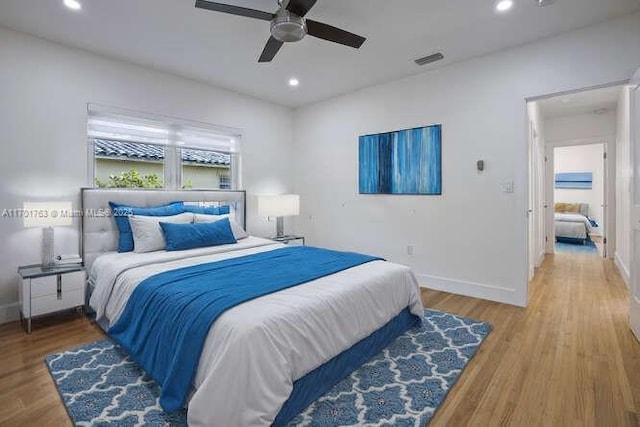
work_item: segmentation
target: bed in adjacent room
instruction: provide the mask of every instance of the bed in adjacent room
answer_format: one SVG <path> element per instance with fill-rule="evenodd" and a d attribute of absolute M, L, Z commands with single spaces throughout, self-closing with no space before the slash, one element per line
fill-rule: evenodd
<path fill-rule="evenodd" d="M 560 242 L 582 244 L 590 240 L 591 228 L 593 223 L 589 216 L 589 205 L 585 203 L 562 203 L 560 202 L 555 204 L 554 222 L 555 230 L 556 240 Z"/>
<path fill-rule="evenodd" d="M 221 309 L 205 333 L 192 377 L 181 361 L 158 374 L 160 383 L 168 385 L 162 397 L 170 408 L 187 404 L 189 425 L 255 425 L 284 424 L 302 409 L 416 322 L 423 312 L 417 281 L 409 268 L 360 254 L 343 253 L 308 247 L 291 247 L 269 240 L 243 234 L 245 211 L 244 193 L 231 191 L 176 191 L 87 189 L 82 192 L 83 209 L 87 212 L 109 211 L 109 202 L 138 206 L 156 206 L 178 201 L 188 204 L 205 202 L 214 206 L 230 206 L 226 216 L 235 243 L 171 250 L 151 250 L 158 246 L 152 239 L 143 251 L 117 252 L 120 242 L 115 222 L 109 215 L 83 218 L 83 253 L 92 289 L 91 301 L 98 323 L 132 354 L 155 372 L 192 351 L 201 319 L 191 317 L 193 311 Z M 189 227 L 198 227 L 195 217 L 220 224 L 219 219 L 206 217 L 197 208 L 191 225 L 183 216 L 161 226 L 178 230 L 178 244 Z M 352 345 L 366 341 L 368 352 L 349 351 Z M 187 305 L 175 307 L 174 301 L 191 298 Z M 154 223 L 152 219 L 133 213 L 139 221 Z M 213 297 L 205 283 L 217 283 Z M 183 399 L 185 375 L 189 377 L 188 392 Z M 140 233 L 140 225 L 131 221 L 133 234 Z M 165 234 L 167 246 L 175 243 L 171 234 Z M 226 300 L 239 300 L 238 305 L 226 306 Z M 185 326 L 174 326 L 185 317 Z M 153 230 L 143 223 L 142 230 Z M 186 212 L 171 212 L 174 217 Z"/>

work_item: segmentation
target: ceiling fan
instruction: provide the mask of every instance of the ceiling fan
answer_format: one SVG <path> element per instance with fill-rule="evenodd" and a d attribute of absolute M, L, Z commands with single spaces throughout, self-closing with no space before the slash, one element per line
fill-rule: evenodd
<path fill-rule="evenodd" d="M 315 4 L 317 0 L 278 0 L 279 9 L 275 14 L 252 9 L 204 0 L 196 0 L 195 6 L 198 8 L 248 17 L 271 22 L 271 35 L 266 44 L 258 62 L 270 62 L 285 42 L 295 42 L 300 40 L 307 34 L 325 40 L 359 49 L 366 39 L 360 36 L 320 22 L 303 18 Z"/>

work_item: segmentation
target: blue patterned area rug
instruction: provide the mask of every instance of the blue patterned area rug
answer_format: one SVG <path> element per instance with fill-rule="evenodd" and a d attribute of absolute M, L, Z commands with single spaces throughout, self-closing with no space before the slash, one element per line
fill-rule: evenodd
<path fill-rule="evenodd" d="M 555 244 L 555 248 L 556 252 L 563 253 L 583 253 L 598 254 L 598 250 L 594 242 L 590 240 L 586 240 L 584 244 L 577 243 L 557 242 Z"/>
<path fill-rule="evenodd" d="M 390 425 L 423 426 L 429 422 L 464 369 L 490 331 L 492 325 L 425 308 L 424 322 L 407 331 L 376 356 L 339 383 L 295 418 L 288 426 Z M 46 362 L 71 418 L 76 425 L 123 426 L 155 425 L 186 426 L 186 410 L 167 414 L 159 405 L 159 387 L 112 340 L 106 339 L 73 350 L 47 356 Z"/>

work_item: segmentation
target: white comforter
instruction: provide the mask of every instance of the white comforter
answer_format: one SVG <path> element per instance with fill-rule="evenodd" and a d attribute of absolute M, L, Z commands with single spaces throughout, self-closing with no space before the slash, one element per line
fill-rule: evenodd
<path fill-rule="evenodd" d="M 556 212 L 554 217 L 555 231 L 556 236 L 561 237 L 567 237 L 577 239 L 585 239 L 591 234 L 591 224 L 588 218 L 583 215 L 575 213 L 558 213 Z"/>
<path fill-rule="evenodd" d="M 374 261 L 316 280 L 249 301 L 230 309 L 220 316 L 209 331 L 200 360 L 194 383 L 195 390 L 189 403 L 188 420 L 191 426 L 235 426 L 270 425 L 291 393 L 293 382 L 374 332 L 407 307 L 420 317 L 423 313 L 418 284 L 409 267 L 382 261 Z M 161 271 L 276 249 L 284 246 L 264 239 L 250 237 L 235 244 L 177 252 L 155 252 L 146 254 L 112 253 L 104 254 L 95 261 L 89 278 L 96 287 L 90 302 L 102 324 L 109 326 L 117 321 L 132 291 L 142 280 Z"/>
<path fill-rule="evenodd" d="M 574 222 L 583 223 L 588 231 L 591 229 L 591 224 L 589 220 L 586 216 L 580 214 L 574 213 L 563 213 L 555 212 L 554 217 L 555 221 L 564 222 Z"/>

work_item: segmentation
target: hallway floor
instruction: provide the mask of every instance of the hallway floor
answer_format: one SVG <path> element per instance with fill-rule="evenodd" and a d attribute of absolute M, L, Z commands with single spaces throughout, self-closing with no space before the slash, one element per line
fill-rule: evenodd
<path fill-rule="evenodd" d="M 436 415 L 431 426 L 456 425 L 492 426 L 497 425 L 530 426 L 640 426 L 640 346 L 629 330 L 627 289 L 613 262 L 600 258 L 597 253 L 582 253 L 571 252 L 548 255 L 531 283 L 529 305 L 527 309 L 429 290 L 423 291 L 423 301 L 430 307 L 493 323 L 494 329 L 469 365 Z"/>

